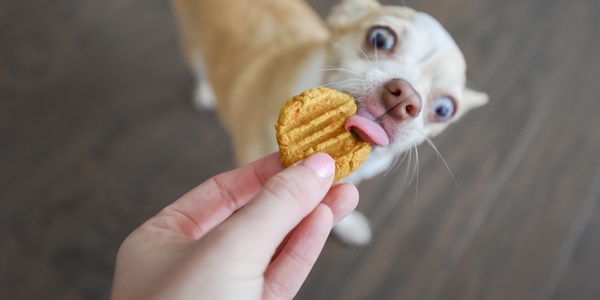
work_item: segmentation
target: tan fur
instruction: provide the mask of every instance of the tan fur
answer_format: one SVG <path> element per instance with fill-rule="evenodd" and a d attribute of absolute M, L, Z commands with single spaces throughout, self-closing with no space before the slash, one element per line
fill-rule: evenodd
<path fill-rule="evenodd" d="M 276 148 L 273 131 L 273 141 L 268 144 L 248 142 L 264 134 L 265 119 L 270 120 L 271 131 L 280 107 L 292 95 L 296 79 L 299 75 L 304 62 L 308 59 L 312 49 L 324 47 L 328 42 L 329 32 L 325 24 L 304 1 L 265 0 L 261 1 L 233 0 L 220 1 L 208 0 L 172 0 L 177 13 L 186 56 L 191 64 L 195 55 L 200 55 L 204 63 L 205 72 L 218 100 L 217 109 L 223 124 L 231 134 L 235 145 L 246 145 L 243 153 L 236 153 L 238 163 L 246 163 Z M 260 110 L 256 110 L 257 99 L 260 99 Z M 242 124 L 238 120 L 249 121 Z"/>

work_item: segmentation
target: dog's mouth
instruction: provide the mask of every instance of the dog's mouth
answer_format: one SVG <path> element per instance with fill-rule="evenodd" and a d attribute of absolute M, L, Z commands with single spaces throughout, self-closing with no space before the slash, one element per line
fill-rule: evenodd
<path fill-rule="evenodd" d="M 386 132 L 382 126 L 377 122 L 371 119 L 366 116 L 361 115 L 360 111 L 354 115 L 347 118 L 345 124 L 345 129 L 350 130 L 359 136 L 362 140 L 371 144 L 375 146 L 379 146 L 383 147 L 389 145 L 390 140 Z"/>
<path fill-rule="evenodd" d="M 362 99 L 356 114 L 348 118 L 345 123 L 345 128 L 352 131 L 356 134 L 363 140 L 375 146 L 384 147 L 396 142 L 400 132 L 412 131 L 413 121 L 421 115 L 423 104 L 419 94 L 407 80 L 395 78 L 383 83 L 380 94 L 369 94 L 359 97 Z M 372 114 L 371 108 L 380 112 L 377 114 Z"/>

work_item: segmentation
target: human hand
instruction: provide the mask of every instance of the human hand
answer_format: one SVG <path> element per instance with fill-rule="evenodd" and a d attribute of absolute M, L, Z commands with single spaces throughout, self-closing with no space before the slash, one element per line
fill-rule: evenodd
<path fill-rule="evenodd" d="M 333 184 L 334 162 L 327 154 L 318 153 L 297 164 L 286 169 L 280 164 L 278 154 L 273 154 L 241 168 L 215 176 L 192 190 L 139 227 L 123 242 L 117 256 L 112 299 L 291 299 L 297 292 L 317 259 L 332 227 L 355 208 L 358 202 L 358 193 L 354 185 L 347 183 Z"/>

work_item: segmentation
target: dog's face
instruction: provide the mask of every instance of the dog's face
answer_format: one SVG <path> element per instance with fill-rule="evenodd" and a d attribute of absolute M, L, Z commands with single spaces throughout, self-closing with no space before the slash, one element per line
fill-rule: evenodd
<path fill-rule="evenodd" d="M 364 139 L 379 147 L 378 151 L 403 151 L 439 133 L 469 110 L 487 103 L 487 95 L 466 88 L 466 65 L 463 55 L 447 31 L 432 17 L 405 7 L 383 6 L 372 0 L 346 0 L 335 9 L 328 20 L 334 32 L 334 46 L 335 68 L 326 79 L 337 89 L 355 96 L 359 109 L 356 117 L 348 120 L 347 127 L 352 128 Z"/>

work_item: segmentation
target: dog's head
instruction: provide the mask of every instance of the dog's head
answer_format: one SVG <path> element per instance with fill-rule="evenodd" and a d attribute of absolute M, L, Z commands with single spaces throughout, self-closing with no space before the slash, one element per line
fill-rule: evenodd
<path fill-rule="evenodd" d="M 336 7 L 328 19 L 334 35 L 334 68 L 328 76 L 328 82 L 334 84 L 335 88 L 353 95 L 359 107 L 357 115 L 348 119 L 346 127 L 351 128 L 365 140 L 379 146 L 384 151 L 403 151 L 439 133 L 469 110 L 485 104 L 488 98 L 486 94 L 466 88 L 466 62 L 460 50 L 446 30 L 432 17 L 405 7 L 383 6 L 373 0 L 346 0 Z"/>

